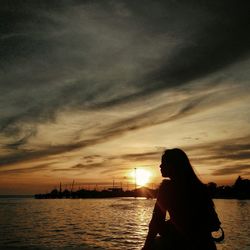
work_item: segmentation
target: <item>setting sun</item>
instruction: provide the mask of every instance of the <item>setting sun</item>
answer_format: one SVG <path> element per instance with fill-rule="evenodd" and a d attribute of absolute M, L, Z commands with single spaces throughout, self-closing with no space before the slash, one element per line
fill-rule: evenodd
<path fill-rule="evenodd" d="M 143 186 L 149 183 L 150 178 L 151 174 L 149 171 L 142 169 L 135 169 L 132 175 L 134 177 L 136 184 L 136 185 Z"/>

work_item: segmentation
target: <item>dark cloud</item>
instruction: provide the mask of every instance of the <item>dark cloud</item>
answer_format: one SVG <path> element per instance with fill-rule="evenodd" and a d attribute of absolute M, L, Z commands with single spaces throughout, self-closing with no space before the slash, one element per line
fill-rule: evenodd
<path fill-rule="evenodd" d="M 25 150 L 20 151 L 14 154 L 9 155 L 0 157 L 0 166 L 5 166 L 13 164 L 19 162 L 23 162 L 41 158 L 46 156 L 55 155 L 75 150 L 79 148 L 84 148 L 84 147 L 96 144 L 102 141 L 102 139 L 95 139 L 91 140 L 87 140 L 76 143 L 69 144 L 56 146 L 50 146 L 44 149 L 35 151 Z"/>
<path fill-rule="evenodd" d="M 210 94 L 202 94 L 198 96 L 194 96 L 180 101 L 175 101 L 164 104 L 156 107 L 149 110 L 133 116 L 117 121 L 106 127 L 102 128 L 98 135 L 107 138 L 112 138 L 115 136 L 121 135 L 127 132 L 136 130 L 165 123 L 170 122 L 176 121 L 202 111 L 215 107 L 221 103 L 225 103 L 229 101 L 225 99 L 224 93 L 219 94 L 217 91 L 216 95 L 211 96 Z M 213 100 L 217 97 L 217 101 Z"/>
<path fill-rule="evenodd" d="M 166 3 L 154 8 L 150 17 L 146 14 L 150 14 L 143 7 L 139 13 L 148 17 L 152 30 L 156 31 L 154 35 L 158 32 L 168 33 L 179 38 L 184 39 L 182 43 L 174 48 L 169 55 L 167 50 L 163 53 L 161 61 L 156 69 L 149 69 L 138 82 L 140 87 L 140 91 L 122 98 L 114 99 L 100 105 L 114 105 L 126 101 L 130 101 L 136 98 L 147 95 L 160 90 L 168 88 L 175 88 L 184 85 L 190 81 L 204 77 L 249 56 L 250 46 L 250 35 L 246 30 L 250 28 L 248 12 L 250 4 L 245 2 L 239 4 L 233 1 L 207 2 L 197 2 L 191 1 L 187 2 L 181 1 L 170 4 Z M 168 13 L 171 11 L 177 16 L 175 18 Z M 156 24 L 162 28 L 156 28 Z M 163 10 L 167 10 L 165 14 Z"/>
<path fill-rule="evenodd" d="M 83 159 L 84 163 L 79 163 L 69 168 L 59 168 L 51 170 L 53 171 L 61 171 L 82 170 L 86 170 L 103 169 L 100 174 L 105 174 L 112 173 L 114 174 L 122 171 L 127 170 L 127 166 L 123 168 L 123 163 L 127 161 L 138 162 L 138 161 L 153 160 L 151 161 L 159 160 L 161 156 L 162 151 L 157 150 L 157 151 L 152 152 L 148 152 L 133 154 L 126 154 L 110 156 L 90 155 L 83 157 Z M 88 160 L 91 159 L 90 161 Z"/>
<path fill-rule="evenodd" d="M 8 149 L 12 149 L 17 150 L 23 145 L 27 144 L 30 138 L 34 136 L 36 134 L 36 130 L 32 130 L 30 131 L 29 132 L 29 133 L 20 139 L 16 141 L 13 143 L 6 144 L 4 147 Z"/>
<path fill-rule="evenodd" d="M 124 154 L 120 156 L 118 156 L 116 157 L 124 160 L 134 161 L 132 162 L 137 161 L 153 160 L 151 161 L 159 160 L 161 157 L 162 151 L 157 150 L 157 151 L 152 152 L 148 152 L 133 154 L 134 153 L 130 154 Z"/>
<path fill-rule="evenodd" d="M 97 144 L 131 131 L 183 118 L 193 113 L 211 107 L 209 96 L 204 94 L 184 101 L 175 101 L 106 125 L 102 126 L 92 139 L 86 140 L 81 138 L 77 143 L 64 144 L 57 146 L 44 146 L 42 150 L 26 150 L 21 148 L 37 133 L 37 125 L 49 122 L 55 122 L 58 112 L 68 108 L 84 110 L 103 109 L 123 103 L 130 103 L 139 99 L 143 101 L 155 92 L 170 89 L 183 90 L 187 83 L 196 79 L 201 79 L 249 56 L 250 33 L 248 31 L 250 27 L 248 10 L 250 4 L 246 2 L 224 1 L 144 1 L 140 4 L 130 1 L 57 1 L 11 1 L 1 1 L 0 20 L 0 64 L 1 68 L 0 87 L 1 94 L 0 101 L 0 133 L 11 141 L 2 147 L 14 151 L 12 155 L 0 156 L 1 166 L 51 155 L 58 154 Z M 211 154 L 220 159 L 224 153 L 226 159 L 247 159 L 249 155 L 247 151 L 233 150 L 221 147 L 209 148 Z M 138 159 L 140 155 L 123 156 Z M 94 159 L 86 159 L 87 163 L 93 163 Z M 214 154 L 217 149 L 221 156 Z M 212 104 L 220 103 L 220 99 Z"/>
<path fill-rule="evenodd" d="M 89 163 L 84 164 L 80 163 L 75 165 L 70 168 L 72 170 L 76 170 L 81 171 L 81 172 L 86 170 L 86 174 L 87 173 L 90 171 L 95 170 L 99 171 L 100 174 L 110 174 L 114 175 L 122 172 L 126 170 L 127 172 L 127 166 L 123 168 L 123 164 L 119 157 L 113 157 L 111 158 L 105 159 L 104 158 L 102 162 L 94 163 L 87 164 Z M 121 161 L 118 163 L 113 161 L 115 158 L 115 160 L 119 159 Z"/>
<path fill-rule="evenodd" d="M 165 104 L 129 118 L 122 119 L 117 122 L 112 123 L 99 128 L 100 132 L 98 132 L 91 138 L 87 140 L 82 140 L 75 143 L 63 144 L 56 146 L 49 146 L 44 149 L 35 151 L 25 150 L 21 150 L 11 155 L 0 157 L 1 162 L 0 166 L 9 165 L 18 162 L 20 162 L 63 153 L 91 146 L 102 143 L 120 136 L 130 131 L 138 130 L 143 128 L 177 120 L 193 114 L 195 112 L 199 112 L 211 107 L 211 104 L 209 100 L 210 96 L 206 94 L 192 98 L 187 100 Z M 212 145 L 203 145 L 209 154 L 212 154 L 216 151 L 224 154 L 227 159 L 231 157 L 237 159 L 241 157 L 248 157 L 248 152 L 239 152 L 239 146 L 247 147 L 247 145 L 238 145 L 238 150 L 232 152 L 232 147 L 230 149 L 230 154 L 225 144 Z M 16 148 L 22 144 L 26 143 L 28 139 L 36 132 L 34 131 L 30 134 L 29 134 L 17 142 L 7 145 L 7 148 Z M 98 155 L 84 159 L 88 163 L 95 162 Z M 207 160 L 223 158 L 221 155 L 214 154 L 214 158 L 208 157 L 210 158 Z M 235 143 L 234 141 L 229 141 L 223 143 Z M 220 101 L 224 101 L 222 97 Z"/>
<path fill-rule="evenodd" d="M 193 109 L 202 107 L 202 105 L 197 105 L 202 103 L 201 102 L 205 100 L 205 96 L 201 96 L 203 97 L 195 98 L 187 103 L 183 102 L 184 101 L 179 102 L 179 110 L 175 110 L 177 103 L 172 103 L 158 107 L 144 113 L 134 116 L 130 118 L 123 119 L 110 125 L 105 126 L 100 128 L 100 132 L 96 132 L 98 133 L 91 139 L 87 140 L 82 140 L 76 143 L 66 144 L 67 145 L 49 146 L 44 149 L 35 151 L 25 150 L 21 150 L 9 156 L 0 157 L 1 162 L 0 165 L 1 166 L 12 164 L 18 162 L 40 158 L 46 156 L 60 154 L 66 152 L 71 151 L 104 142 L 122 135 L 132 130 L 136 130 L 147 127 L 179 119 L 191 114 Z M 6 146 L 8 148 L 15 148 L 20 145 L 26 143 L 29 138 L 34 134 L 32 133 L 27 135 L 23 138 L 17 141 Z M 166 110 L 169 110 L 170 113 L 167 113 Z M 87 160 L 91 161 L 90 159 Z"/>
<path fill-rule="evenodd" d="M 96 154 L 94 155 L 90 155 L 82 157 L 82 160 L 88 164 L 94 163 L 98 161 L 102 160 L 102 156 L 100 155 L 96 155 Z M 81 164 L 80 165 L 81 167 Z"/>
<path fill-rule="evenodd" d="M 246 173 L 250 174 L 250 164 L 245 164 L 247 165 L 242 165 L 232 166 L 234 167 L 230 166 L 227 166 L 223 168 L 216 170 L 213 172 L 213 175 L 217 176 L 224 175 L 228 175 L 235 174 L 240 175 Z"/>
<path fill-rule="evenodd" d="M 93 169 L 92 170 L 97 168 L 101 168 L 105 166 L 106 166 L 106 162 L 102 161 L 103 162 L 84 164 L 80 164 L 82 163 L 76 164 L 77 165 L 71 167 L 71 169 L 77 169 L 81 170 L 85 169 L 89 170 Z"/>
<path fill-rule="evenodd" d="M 250 27 L 248 15 L 249 3 L 243 2 L 238 4 L 234 1 L 206 2 L 208 3 L 201 2 L 193 3 L 193 8 L 201 8 L 201 12 L 193 13 L 197 15 L 197 24 L 200 17 L 199 15 L 204 11 L 207 19 L 202 25 L 195 30 L 195 34 L 191 37 L 192 43 L 188 42 L 174 53 L 170 58 L 168 58 L 165 64 L 161 65 L 161 69 L 153 72 L 150 80 L 153 82 L 159 82 L 159 87 L 164 87 L 168 84 L 173 85 L 180 85 L 192 80 L 202 77 L 212 72 L 214 72 L 230 64 L 235 62 L 245 56 L 249 55 L 249 48 L 250 36 L 247 30 Z"/>
<path fill-rule="evenodd" d="M 6 170 L 2 170 L 0 171 L 0 175 L 11 174 L 23 174 L 27 173 L 40 172 L 38 171 L 49 169 L 49 168 L 51 164 L 39 164 L 39 165 L 31 167 L 26 168 L 22 168 Z"/>
<path fill-rule="evenodd" d="M 42 121 L 53 118 L 58 110 L 66 106 L 81 107 L 102 107 L 116 104 L 121 102 L 134 100 L 138 97 L 148 95 L 163 88 L 176 87 L 220 69 L 248 55 L 250 38 L 249 32 L 248 11 L 249 4 L 245 2 L 237 3 L 233 1 L 208 2 L 180 1 L 145 1 L 139 5 L 129 1 L 108 1 L 104 3 L 99 1 L 63 1 L 59 3 L 48 1 L 1 1 L 0 52 L 1 56 L 2 80 L 1 88 L 6 94 L 6 98 L 10 98 L 9 89 L 15 88 L 14 96 L 17 102 L 4 101 L 10 111 L 7 116 L 1 118 L 0 127 L 3 129 L 23 121 Z M 17 107 L 22 102 L 22 109 Z M 29 91 L 21 91 L 27 87 Z"/>
<path fill-rule="evenodd" d="M 206 154 L 205 156 L 199 156 L 198 159 L 217 161 L 218 159 L 231 161 L 232 160 L 246 160 L 250 159 L 250 146 L 249 142 L 250 138 L 250 135 L 246 135 L 245 137 L 233 138 L 218 141 L 210 143 L 204 144 L 199 144 L 194 146 L 188 147 L 187 146 L 187 150 L 191 152 L 194 151 L 205 150 Z"/>
<path fill-rule="evenodd" d="M 149 152 L 134 154 L 126 154 L 110 156 L 90 155 L 83 157 L 82 160 L 85 163 L 79 163 L 75 165 L 68 168 L 58 168 L 51 170 L 54 171 L 66 171 L 64 172 L 75 170 L 88 170 L 86 171 L 97 169 L 105 169 L 100 172 L 102 174 L 114 173 L 113 174 L 126 170 L 127 170 L 127 166 L 123 167 L 124 162 L 129 161 L 131 161 L 136 162 L 134 161 L 156 160 L 160 159 L 161 153 L 162 152 L 156 151 L 154 152 Z"/>
<path fill-rule="evenodd" d="M 249 163 L 250 157 L 250 146 L 249 142 L 250 136 L 241 137 L 230 139 L 220 140 L 212 143 L 200 144 L 184 148 L 192 157 L 192 161 L 196 166 L 203 165 L 207 165 L 214 166 L 213 170 L 212 169 L 212 174 L 217 176 L 222 175 L 228 175 L 235 174 L 239 175 L 244 174 L 250 174 L 250 167 Z"/>

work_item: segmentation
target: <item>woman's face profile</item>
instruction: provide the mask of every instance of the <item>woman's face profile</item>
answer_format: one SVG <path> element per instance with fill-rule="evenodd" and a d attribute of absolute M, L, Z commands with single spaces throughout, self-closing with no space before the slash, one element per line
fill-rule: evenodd
<path fill-rule="evenodd" d="M 160 166 L 160 170 L 163 178 L 164 177 L 168 177 L 167 168 L 166 160 L 162 157 L 162 158 Z"/>

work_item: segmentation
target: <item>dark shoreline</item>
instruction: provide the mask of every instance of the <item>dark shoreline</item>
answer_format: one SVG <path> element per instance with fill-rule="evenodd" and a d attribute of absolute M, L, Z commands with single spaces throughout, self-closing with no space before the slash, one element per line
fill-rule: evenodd
<path fill-rule="evenodd" d="M 151 189 L 146 187 L 142 187 L 137 189 L 124 191 L 122 188 L 112 188 L 100 191 L 94 190 L 89 190 L 83 189 L 75 191 L 70 191 L 66 189 L 64 191 L 55 189 L 49 193 L 41 194 L 34 194 L 36 195 L 28 194 L 23 195 L 15 194 L 11 195 L 5 194 L 0 195 L 0 199 L 3 198 L 13 199 L 16 198 L 24 198 L 47 199 L 88 199 L 111 198 L 144 197 L 150 199 L 157 198 L 158 189 Z M 215 183 L 211 182 L 207 184 L 208 191 L 212 199 L 231 199 L 246 200 L 250 200 L 250 180 L 246 179 L 242 179 L 240 175 L 232 186 L 219 186 Z"/>
<path fill-rule="evenodd" d="M 152 189 L 145 187 L 138 188 L 133 190 L 129 190 L 125 191 L 121 188 L 111 188 L 100 191 L 94 190 L 81 189 L 73 192 L 73 187 L 70 191 L 66 189 L 62 191 L 61 184 L 59 189 L 53 189 L 50 193 L 40 194 L 35 194 L 33 198 L 40 199 L 54 199 L 71 198 L 75 199 L 76 198 L 103 198 L 126 197 L 138 197 L 155 198 L 157 197 L 158 189 Z M 250 180 L 244 179 L 239 176 L 235 182 L 232 186 L 217 186 L 217 184 L 213 182 L 207 183 L 207 190 L 211 198 L 216 199 L 234 199 L 245 200 L 250 199 Z"/>

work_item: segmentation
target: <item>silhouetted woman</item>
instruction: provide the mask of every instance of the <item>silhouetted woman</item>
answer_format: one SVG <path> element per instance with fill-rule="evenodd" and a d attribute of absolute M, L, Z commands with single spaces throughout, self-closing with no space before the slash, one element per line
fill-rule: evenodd
<path fill-rule="evenodd" d="M 194 171 L 186 154 L 180 149 L 176 148 L 167 150 L 163 153 L 160 169 L 163 177 L 168 177 L 170 180 L 163 180 L 160 186 L 158 195 L 149 227 L 148 233 L 143 250 L 154 249 L 169 249 L 174 250 L 178 249 L 187 250 L 216 250 L 215 244 L 211 236 L 210 211 L 214 211 L 214 204 L 207 192 L 206 186 L 199 180 Z M 168 212 L 171 220 L 165 221 L 166 216 L 166 212 Z M 158 241 L 155 240 L 157 233 L 161 236 Z M 157 241 L 160 246 L 156 247 Z"/>

